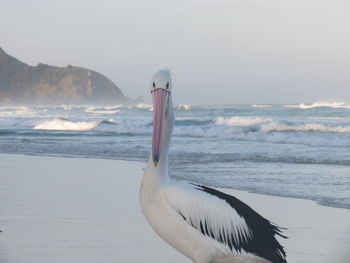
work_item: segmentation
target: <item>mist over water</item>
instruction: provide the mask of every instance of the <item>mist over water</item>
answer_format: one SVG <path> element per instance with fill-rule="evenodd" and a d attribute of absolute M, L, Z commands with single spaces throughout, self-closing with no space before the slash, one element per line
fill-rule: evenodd
<path fill-rule="evenodd" d="M 350 208 L 350 105 L 345 103 L 315 103 L 311 104 L 287 105 L 228 105 L 204 106 L 178 105 L 175 110 L 176 119 L 170 154 L 170 172 L 173 177 L 219 187 L 226 187 L 273 195 L 307 198 L 325 205 Z M 152 105 L 142 103 L 134 106 L 115 105 L 111 106 L 73 106 L 67 105 L 55 107 L 0 107 L 0 152 L 7 153 L 72 157 L 102 158 L 147 161 L 151 145 L 152 121 Z"/>

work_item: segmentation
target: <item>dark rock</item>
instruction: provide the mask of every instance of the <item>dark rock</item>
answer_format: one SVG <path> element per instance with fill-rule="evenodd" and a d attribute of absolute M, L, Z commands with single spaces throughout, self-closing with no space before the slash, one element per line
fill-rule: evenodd
<path fill-rule="evenodd" d="M 80 104 L 104 104 L 127 103 L 131 102 L 113 82 L 103 75 L 94 71 L 73 66 L 61 67 L 52 66 L 41 63 L 34 67 L 28 65 L 5 53 L 0 47 L 0 105 L 20 104 L 43 105 Z"/>

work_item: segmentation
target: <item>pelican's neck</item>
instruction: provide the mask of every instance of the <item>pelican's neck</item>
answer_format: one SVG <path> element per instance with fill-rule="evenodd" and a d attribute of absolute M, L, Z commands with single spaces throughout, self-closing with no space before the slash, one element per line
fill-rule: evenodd
<path fill-rule="evenodd" d="M 161 137 L 161 146 L 159 162 L 158 162 L 157 166 L 154 165 L 152 157 L 152 152 L 150 153 L 150 157 L 148 163 L 147 170 L 151 170 L 153 174 L 163 178 L 168 178 L 168 156 L 170 145 L 171 138 L 174 124 L 174 114 L 172 100 L 170 95 L 168 100 L 166 112 L 164 120 L 162 132 Z"/>

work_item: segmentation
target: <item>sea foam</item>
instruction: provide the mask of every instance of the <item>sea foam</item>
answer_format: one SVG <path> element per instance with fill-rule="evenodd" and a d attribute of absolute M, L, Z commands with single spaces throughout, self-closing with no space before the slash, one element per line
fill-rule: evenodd
<path fill-rule="evenodd" d="M 176 106 L 176 109 L 183 110 L 188 110 L 193 109 L 193 106 L 184 104 L 179 104 L 181 105 Z"/>
<path fill-rule="evenodd" d="M 95 121 L 89 121 L 87 122 L 83 121 L 79 121 L 75 122 L 64 118 L 59 117 L 52 120 L 47 120 L 42 122 L 38 124 L 33 127 L 34 130 L 63 130 L 82 131 L 86 131 L 91 130 L 97 127 L 101 124 L 101 122 Z"/>
<path fill-rule="evenodd" d="M 271 108 L 271 106 L 269 105 L 255 104 L 250 105 L 254 108 Z"/>
<path fill-rule="evenodd" d="M 117 108 L 123 107 L 118 105 L 117 106 L 103 107 L 89 107 L 85 109 L 85 112 L 89 113 L 98 114 L 103 114 L 101 115 L 110 114 L 116 114 L 120 112 L 121 111 Z"/>
<path fill-rule="evenodd" d="M 235 116 L 230 118 L 218 117 L 216 120 L 216 124 L 220 125 L 237 126 L 247 126 L 256 125 L 268 122 L 273 120 L 268 118 L 250 117 L 245 117 Z"/>
<path fill-rule="evenodd" d="M 307 109 L 319 108 L 323 107 L 336 108 L 341 108 L 350 109 L 350 104 L 349 104 L 342 102 L 315 102 L 311 104 L 307 104 L 301 103 L 303 104 L 289 105 L 284 105 L 284 107 L 288 108 Z"/>
<path fill-rule="evenodd" d="M 0 107 L 0 118 L 3 117 L 7 118 L 8 117 L 33 117 L 37 115 L 35 111 L 31 108 L 23 106 L 18 106 L 20 107 Z"/>
<path fill-rule="evenodd" d="M 307 192 L 312 200 L 326 200 L 337 195 L 337 199 L 331 199 L 334 205 L 339 206 L 349 204 L 346 186 L 350 164 L 350 109 L 346 103 L 327 104 L 323 103 L 313 104 L 287 106 L 273 105 L 268 109 L 246 105 L 194 106 L 193 110 L 178 109 L 175 113 L 175 124 L 170 154 L 171 154 L 172 176 L 184 175 L 186 179 L 195 181 L 196 176 L 202 180 L 216 182 L 224 187 L 243 187 L 248 186 L 259 191 L 270 189 L 273 194 L 294 195 Z M 0 152 L 40 155 L 46 154 L 70 157 L 85 157 L 139 160 L 147 160 L 152 142 L 152 104 L 139 104 L 135 106 L 129 105 L 119 106 L 87 105 L 83 106 L 7 107 L 0 108 Z M 115 116 L 110 112 L 120 110 Z M 306 187 L 314 190 L 307 191 Z"/>
<path fill-rule="evenodd" d="M 273 122 L 266 124 L 262 125 L 261 130 L 265 132 L 311 132 L 332 133 L 350 133 L 350 126 L 327 126 L 323 124 L 313 123 L 309 123 L 296 125 L 292 125 L 279 122 Z"/>
<path fill-rule="evenodd" d="M 144 109 L 152 110 L 153 109 L 153 105 L 151 104 L 143 103 L 139 103 L 135 105 L 133 105 L 133 108 Z"/>

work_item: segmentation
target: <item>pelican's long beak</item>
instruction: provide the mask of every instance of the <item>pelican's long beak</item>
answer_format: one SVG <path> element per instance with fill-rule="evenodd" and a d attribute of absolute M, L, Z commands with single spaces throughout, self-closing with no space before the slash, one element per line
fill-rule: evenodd
<path fill-rule="evenodd" d="M 152 157 L 154 165 L 157 166 L 158 163 L 160 158 L 161 142 L 161 138 L 164 118 L 166 109 L 166 105 L 167 99 L 169 92 L 163 89 L 157 89 L 152 91 L 153 103 L 153 127 L 152 150 Z"/>

